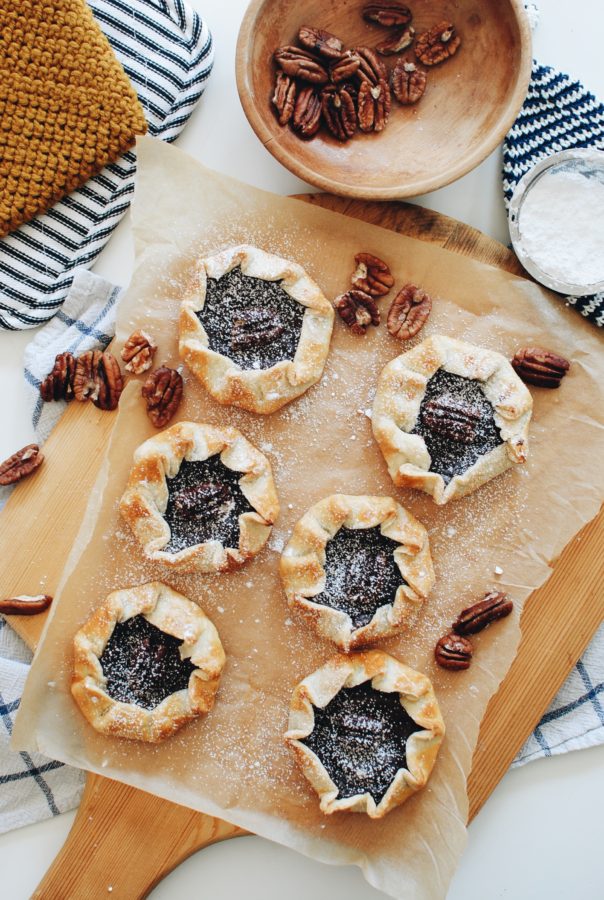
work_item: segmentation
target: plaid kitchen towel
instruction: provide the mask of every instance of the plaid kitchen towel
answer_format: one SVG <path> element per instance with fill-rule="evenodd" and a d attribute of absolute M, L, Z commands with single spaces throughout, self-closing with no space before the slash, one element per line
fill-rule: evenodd
<path fill-rule="evenodd" d="M 35 327 L 49 320 L 63 304 L 76 268 L 91 266 L 129 205 L 134 187 L 136 155 L 130 150 L 115 163 L 107 166 L 96 176 L 41 215 L 0 240 L 0 328 L 16 330 Z M 137 93 L 147 119 L 149 134 L 168 141 L 173 141 L 184 127 L 203 91 L 213 64 L 213 43 L 205 21 L 182 0 L 87 0 L 96 20 L 104 32 Z"/>
<path fill-rule="evenodd" d="M 503 146 L 503 186 L 505 202 L 508 206 L 517 183 L 536 163 L 558 151 L 579 148 L 604 149 L 604 105 L 579 82 L 549 66 L 544 66 L 534 61 L 528 93 L 517 119 L 505 138 Z M 573 306 L 583 315 L 600 327 L 604 326 L 604 292 L 589 296 L 564 298 L 565 302 Z M 534 3 L 527 3 L 527 12 L 532 28 L 537 24 L 538 12 Z"/>

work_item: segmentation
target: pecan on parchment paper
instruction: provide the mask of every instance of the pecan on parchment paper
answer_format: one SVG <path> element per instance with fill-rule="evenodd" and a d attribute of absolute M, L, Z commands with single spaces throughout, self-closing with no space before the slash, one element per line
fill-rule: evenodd
<path fill-rule="evenodd" d="M 353 52 L 359 60 L 359 67 L 356 73 L 356 78 L 361 82 L 368 82 L 373 85 L 377 85 L 382 80 L 387 79 L 387 72 L 385 67 L 374 50 L 368 47 L 356 47 Z"/>
<path fill-rule="evenodd" d="M 44 459 L 43 453 L 42 455 L 37 444 L 29 444 L 24 447 L 0 464 L 0 485 L 6 486 L 17 482 L 29 475 L 40 466 Z"/>
<path fill-rule="evenodd" d="M 400 59 L 393 69 L 391 75 L 391 86 L 392 92 L 397 100 L 403 105 L 411 105 L 417 103 L 421 98 L 425 91 L 427 83 L 427 75 L 425 71 L 417 66 L 412 60 L 406 59 Z"/>
<path fill-rule="evenodd" d="M 125 363 L 125 369 L 134 374 L 141 374 L 149 369 L 153 363 L 153 357 L 157 349 L 157 346 L 149 335 L 145 332 L 141 330 L 137 330 L 130 335 L 120 353 L 122 359 Z"/>
<path fill-rule="evenodd" d="M 432 433 L 440 435 L 458 443 L 469 444 L 473 442 L 476 436 L 476 431 L 481 417 L 478 409 L 458 398 L 446 394 L 426 403 L 421 415 L 422 422 Z"/>
<path fill-rule="evenodd" d="M 168 423 L 176 412 L 182 398 L 183 390 L 183 379 L 179 372 L 163 365 L 148 376 L 142 387 L 142 395 L 146 402 L 148 416 L 155 427 L 162 428 Z"/>
<path fill-rule="evenodd" d="M 277 112 L 279 124 L 286 125 L 290 120 L 293 114 L 294 110 L 297 89 L 295 80 L 284 72 L 281 71 L 276 74 L 275 88 L 272 100 Z"/>
<path fill-rule="evenodd" d="M 9 598 L 4 598 L 0 599 L 0 613 L 4 615 L 33 615 L 38 614 L 46 610 L 52 602 L 52 597 L 48 595 L 19 595 Z"/>
<path fill-rule="evenodd" d="M 362 13 L 363 18 L 367 21 L 386 27 L 398 26 L 407 24 L 411 19 L 412 15 L 410 10 L 404 5 L 393 0 L 382 0 L 382 2 L 371 3 L 364 6 Z"/>
<path fill-rule="evenodd" d="M 337 297 L 334 301 L 334 305 L 342 319 L 350 328 L 353 334 L 364 335 L 369 325 L 377 326 L 380 322 L 380 314 L 374 298 L 359 290 L 352 289 Z"/>
<path fill-rule="evenodd" d="M 444 20 L 418 36 L 415 47 L 416 58 L 425 65 L 431 66 L 441 63 L 455 54 L 460 45 L 461 41 L 453 24 Z"/>
<path fill-rule="evenodd" d="M 76 363 L 75 357 L 69 352 L 57 354 L 53 367 L 51 371 L 42 382 L 40 386 L 40 395 L 45 402 L 52 401 L 64 400 L 68 401 L 73 399 L 74 393 L 73 386 Z"/>
<path fill-rule="evenodd" d="M 123 387 L 123 381 L 119 365 L 115 357 L 108 351 L 91 350 L 83 354 L 77 359 L 74 380 L 74 393 L 76 400 L 81 401 L 91 400 L 99 408 L 105 410 L 112 410 L 117 407 Z"/>
<path fill-rule="evenodd" d="M 330 66 L 329 73 L 331 81 L 336 84 L 347 80 L 356 74 L 361 64 L 361 58 L 353 50 L 348 50 L 343 53 L 341 57 Z"/>
<path fill-rule="evenodd" d="M 399 53 L 406 49 L 412 44 L 415 34 L 415 29 L 411 26 L 395 32 L 384 41 L 376 46 L 377 52 L 386 56 Z"/>
<path fill-rule="evenodd" d="M 378 84 L 374 85 L 364 80 L 359 89 L 358 100 L 358 120 L 360 129 L 365 133 L 374 132 L 381 132 L 385 127 L 389 118 L 391 106 L 391 100 L 389 86 L 385 80 L 381 79 Z"/>
<path fill-rule="evenodd" d="M 315 51 L 327 59 L 339 59 L 344 49 L 344 43 L 335 35 L 325 30 L 307 26 L 302 26 L 298 33 L 298 38 L 303 47 L 311 51 Z"/>
<path fill-rule="evenodd" d="M 311 53 L 298 47 L 288 45 L 277 49 L 274 54 L 274 59 L 277 64 L 286 74 L 299 79 L 316 84 L 325 84 L 328 80 L 328 75 L 326 70 Z"/>
<path fill-rule="evenodd" d="M 511 360 L 511 364 L 518 376 L 526 383 L 537 386 L 549 388 L 559 388 L 562 379 L 570 369 L 570 362 L 566 359 L 545 349 L 536 347 L 530 347 L 519 350 Z"/>
<path fill-rule="evenodd" d="M 302 138 L 310 138 L 314 136 L 320 127 L 322 107 L 321 106 L 321 98 L 313 86 L 308 86 L 300 90 L 296 99 L 292 123 L 293 128 Z"/>
<path fill-rule="evenodd" d="M 483 599 L 462 611 L 452 626 L 452 630 L 458 635 L 465 636 L 479 632 L 495 621 L 509 615 L 513 609 L 513 602 L 504 592 L 491 591 L 486 593 Z"/>
<path fill-rule="evenodd" d="M 451 633 L 444 636 L 437 642 L 434 653 L 437 664 L 443 668 L 450 670 L 464 670 L 470 667 L 473 652 L 473 648 L 471 642 L 467 638 Z"/>
<path fill-rule="evenodd" d="M 400 340 L 408 340 L 419 332 L 429 317 L 432 307 L 432 300 L 429 294 L 414 284 L 410 283 L 402 288 L 392 302 L 387 319 L 387 327 L 390 334 Z"/>
<path fill-rule="evenodd" d="M 368 253 L 362 252 L 355 255 L 355 262 L 357 266 L 351 278 L 351 282 L 354 288 L 372 296 L 383 296 L 388 293 L 394 284 L 394 279 L 387 264 L 379 258 Z"/>
<path fill-rule="evenodd" d="M 344 86 L 331 85 L 324 88 L 321 95 L 322 113 L 325 123 L 333 135 L 340 141 L 345 141 L 354 135 L 357 127 L 357 117 L 355 103 L 350 91 Z"/>

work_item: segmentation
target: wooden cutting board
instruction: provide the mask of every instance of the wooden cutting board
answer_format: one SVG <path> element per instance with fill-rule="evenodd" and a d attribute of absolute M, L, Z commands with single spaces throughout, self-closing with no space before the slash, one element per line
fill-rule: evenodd
<path fill-rule="evenodd" d="M 522 636 L 519 652 L 497 694 L 492 699 L 482 724 L 469 781 L 470 819 L 475 815 L 507 770 L 604 616 L 604 594 L 600 587 L 604 574 L 604 513 L 599 514 L 563 551 L 548 582 L 527 601 L 521 620 Z M 131 900 L 144 896 L 183 859 L 211 843 L 245 834 L 242 830 L 220 820 L 182 807 L 109 779 L 89 774 L 80 808 L 64 846 L 34 895 L 49 900 L 106 897 L 110 873 L 113 899 Z M 70 548 L 75 537 L 113 425 L 114 415 L 98 411 L 93 405 L 72 403 L 44 446 L 46 461 L 36 474 L 18 485 L 0 518 L 0 596 L 45 593 L 53 595 Z M 299 198 L 433 244 L 517 274 L 525 274 L 513 253 L 471 227 L 421 207 L 400 203 L 371 203 L 318 194 Z M 45 617 L 12 617 L 11 624 L 32 647 L 37 644 Z M 51 542 L 55 549 L 53 562 L 41 573 L 36 549 Z"/>

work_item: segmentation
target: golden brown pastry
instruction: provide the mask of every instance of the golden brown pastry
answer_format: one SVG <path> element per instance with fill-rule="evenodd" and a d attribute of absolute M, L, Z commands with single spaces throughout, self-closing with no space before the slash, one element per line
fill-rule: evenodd
<path fill-rule="evenodd" d="M 342 811 L 367 813 L 371 818 L 381 818 L 427 784 L 445 733 L 445 728 L 430 680 L 382 651 L 367 652 L 336 656 L 297 685 L 292 697 L 286 742 L 292 749 L 303 772 L 319 796 L 321 811 L 326 814 Z"/>
<path fill-rule="evenodd" d="M 107 735 L 148 742 L 158 742 L 168 737 L 190 721 L 209 712 L 213 706 L 225 657 L 217 630 L 198 605 L 159 581 L 113 592 L 75 635 L 72 694 L 82 713 L 96 730 Z"/>
<path fill-rule="evenodd" d="M 442 335 L 433 335 L 387 364 L 380 374 L 372 415 L 373 432 L 387 463 L 390 474 L 396 486 L 417 488 L 431 494 L 438 505 L 468 494 L 513 465 L 525 462 L 528 450 L 528 429 L 532 408 L 532 396 L 502 354 Z"/>
<path fill-rule="evenodd" d="M 280 560 L 280 571 L 286 595 L 291 606 L 301 612 L 316 631 L 347 651 L 395 634 L 412 621 L 435 582 L 427 531 L 411 514 L 389 497 L 357 496 L 335 494 L 323 499 L 311 507 L 296 524 Z"/>
<path fill-rule="evenodd" d="M 333 308 L 317 286 L 299 265 L 248 245 L 228 248 L 201 260 L 191 288 L 182 303 L 179 324 L 181 357 L 213 397 L 222 404 L 237 406 L 253 412 L 265 414 L 273 412 L 300 395 L 321 378 L 329 349 L 334 317 Z"/>
<path fill-rule="evenodd" d="M 182 421 L 151 438 L 137 448 L 127 487 L 120 501 L 120 512 L 131 528 L 148 558 L 174 570 L 185 572 L 221 572 L 241 565 L 260 551 L 268 539 L 273 524 L 279 513 L 279 505 L 269 461 L 237 429 Z"/>

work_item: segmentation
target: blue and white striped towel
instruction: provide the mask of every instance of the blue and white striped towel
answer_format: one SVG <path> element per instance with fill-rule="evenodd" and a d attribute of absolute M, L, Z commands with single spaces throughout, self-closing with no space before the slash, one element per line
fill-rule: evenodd
<path fill-rule="evenodd" d="M 114 164 L 109 165 L 82 187 L 54 205 L 48 212 L 23 225 L 0 241 L 0 328 L 16 330 L 36 327 L 50 319 L 63 304 L 76 268 L 91 266 L 129 206 L 134 188 L 136 155 L 130 150 Z M 88 0 L 96 20 L 107 37 L 137 92 L 147 120 L 150 134 L 168 141 L 174 140 L 186 123 L 203 91 L 213 64 L 213 43 L 206 24 L 183 0 Z"/>
<path fill-rule="evenodd" d="M 8 744 L 31 653 L 0 617 L 0 807 L 0 832 L 49 817 L 77 805 L 84 779 L 80 772 L 45 758 L 12 751 Z M 78 270 L 61 313 L 39 331 L 25 352 L 25 375 L 33 423 L 40 443 L 45 439 L 65 408 L 65 403 L 40 404 L 39 384 L 51 368 L 56 353 L 68 349 L 77 355 L 89 349 L 106 347 L 114 331 L 116 302 L 121 289 L 85 270 Z M 543 757 L 604 743 L 604 625 L 561 689 L 550 708 L 514 762 L 515 766 Z M 0 488 L 0 508 L 10 488 Z"/>

